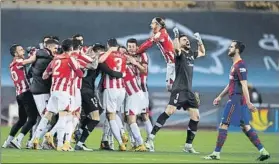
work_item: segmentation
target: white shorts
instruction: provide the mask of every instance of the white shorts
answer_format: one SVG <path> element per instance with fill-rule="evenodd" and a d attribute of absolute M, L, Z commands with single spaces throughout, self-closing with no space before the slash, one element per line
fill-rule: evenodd
<path fill-rule="evenodd" d="M 71 111 L 71 97 L 69 93 L 68 92 L 54 91 L 51 94 L 50 98 L 47 105 L 47 111 L 53 112 L 54 113 L 58 113 L 59 111 L 63 111 L 68 110 L 66 111 Z"/>
<path fill-rule="evenodd" d="M 144 103 L 145 105 L 143 106 L 146 106 L 142 109 L 141 113 L 147 113 L 148 111 L 147 110 L 149 107 L 149 93 L 147 92 L 143 92 L 144 98 Z"/>
<path fill-rule="evenodd" d="M 117 113 L 115 112 L 120 111 L 120 109 L 124 101 L 126 92 L 124 88 L 118 88 L 120 89 L 114 88 L 108 88 L 104 90 L 103 97 L 103 108 L 107 111 L 105 112 L 113 113 Z"/>
<path fill-rule="evenodd" d="M 167 63 L 167 67 L 166 78 L 166 86 L 168 91 L 170 91 L 172 87 L 173 83 L 175 79 L 175 63 Z"/>
<path fill-rule="evenodd" d="M 147 107 L 146 106 L 144 102 L 145 97 L 142 91 L 135 93 L 129 96 L 129 94 L 126 98 L 125 103 L 125 114 L 128 115 L 136 115 L 141 114 L 143 109 Z"/>
<path fill-rule="evenodd" d="M 81 94 L 80 89 L 76 89 L 76 93 L 75 96 L 71 96 L 71 111 L 75 111 L 79 109 L 80 110 L 82 101 L 81 98 Z"/>
<path fill-rule="evenodd" d="M 42 116 L 47 106 L 50 96 L 50 94 L 39 94 L 37 95 L 33 95 L 33 97 L 35 101 L 35 103 L 37 107 L 38 113 L 39 111 L 40 116 Z"/>

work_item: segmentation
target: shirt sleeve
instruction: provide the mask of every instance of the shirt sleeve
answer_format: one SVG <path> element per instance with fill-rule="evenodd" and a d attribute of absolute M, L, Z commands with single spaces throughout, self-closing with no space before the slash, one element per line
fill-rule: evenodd
<path fill-rule="evenodd" d="M 241 63 L 241 64 L 238 65 L 237 70 L 236 68 L 237 74 L 238 76 L 240 81 L 245 80 L 247 80 L 247 69 L 245 65 Z"/>
<path fill-rule="evenodd" d="M 148 64 L 148 55 L 146 53 L 142 53 L 142 57 L 141 55 L 142 61 L 141 62 L 145 64 Z"/>
<path fill-rule="evenodd" d="M 78 55 L 78 60 L 81 60 L 88 63 L 90 63 L 94 60 L 90 57 L 85 55 Z"/>

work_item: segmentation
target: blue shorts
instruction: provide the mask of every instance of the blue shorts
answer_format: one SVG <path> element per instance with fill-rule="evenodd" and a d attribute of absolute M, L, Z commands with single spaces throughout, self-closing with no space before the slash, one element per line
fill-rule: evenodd
<path fill-rule="evenodd" d="M 238 126 L 239 127 L 241 125 L 249 125 L 250 116 L 249 114 L 249 110 L 246 104 L 242 104 L 242 96 L 240 95 L 234 95 L 232 96 L 231 96 L 226 105 L 225 108 L 222 119 L 221 123 L 223 124 L 230 125 Z"/>

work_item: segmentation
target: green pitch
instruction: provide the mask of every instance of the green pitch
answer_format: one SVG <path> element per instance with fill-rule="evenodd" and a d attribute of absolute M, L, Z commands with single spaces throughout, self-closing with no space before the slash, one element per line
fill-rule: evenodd
<path fill-rule="evenodd" d="M 152 153 L 146 152 L 147 153 L 133 152 L 120 152 L 116 151 L 112 152 L 98 150 L 101 136 L 101 130 L 99 129 L 93 132 L 88 140 L 87 145 L 88 147 L 96 149 L 94 152 L 58 152 L 51 150 L 30 150 L 24 149 L 20 150 L 12 149 L 2 149 L 1 155 L 2 153 L 1 162 L 5 163 L 19 162 L 24 163 L 95 163 L 105 162 L 122 163 L 197 163 L 203 163 L 207 162 L 212 163 L 225 163 L 223 162 L 231 163 L 253 163 L 259 154 L 255 147 L 253 146 L 243 133 L 229 133 L 227 140 L 223 148 L 220 161 L 206 161 L 202 159 L 202 157 L 212 152 L 215 146 L 217 131 L 199 131 L 194 142 L 195 149 L 202 153 L 197 155 L 191 154 L 186 154 L 182 152 L 185 140 L 186 133 L 185 131 L 169 130 L 161 130 L 158 134 L 155 143 L 156 152 Z M 279 138 L 278 134 L 267 134 L 259 133 L 259 136 L 264 145 L 271 155 L 271 159 L 267 162 L 279 163 Z M 3 127 L 5 128 L 1 128 L 1 145 L 2 145 L 8 134 L 10 128 Z"/>

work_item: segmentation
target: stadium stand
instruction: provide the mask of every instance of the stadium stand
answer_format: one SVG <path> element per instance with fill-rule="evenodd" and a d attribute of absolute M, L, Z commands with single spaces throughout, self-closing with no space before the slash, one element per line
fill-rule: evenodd
<path fill-rule="evenodd" d="M 274 2 L 262 1 L 247 1 L 243 2 L 223 1 L 195 1 L 187 0 L 183 1 L 165 0 L 153 0 L 149 1 L 145 0 L 130 0 L 132 1 L 124 0 L 112 0 L 108 1 L 102 0 L 99 1 L 95 0 L 2 0 L 1 3 L 5 5 L 9 5 L 11 6 L 35 8 L 40 6 L 53 7 L 83 7 L 95 9 L 99 9 L 103 8 L 108 9 L 147 9 L 177 10 L 192 9 L 192 8 L 201 10 L 205 9 L 206 10 L 262 10 L 275 12 L 279 12 L 279 2 L 273 1 Z"/>

